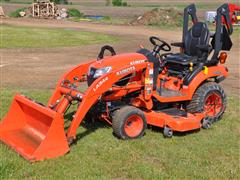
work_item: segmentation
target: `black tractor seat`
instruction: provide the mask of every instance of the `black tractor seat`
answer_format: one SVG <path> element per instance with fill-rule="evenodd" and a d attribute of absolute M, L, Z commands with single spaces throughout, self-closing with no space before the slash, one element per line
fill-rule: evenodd
<path fill-rule="evenodd" d="M 210 49 L 211 49 L 209 44 L 210 36 L 210 32 L 208 28 L 206 23 L 202 22 L 196 22 L 188 31 L 183 42 L 181 43 L 174 43 L 171 45 L 176 46 L 182 48 L 185 52 L 181 53 L 172 54 L 165 56 L 164 61 L 168 63 L 175 63 L 183 65 L 189 65 L 190 61 L 191 62 L 195 64 L 199 61 L 201 62 L 206 61 L 209 54 Z"/>
<path fill-rule="evenodd" d="M 189 56 L 185 54 L 181 53 L 177 53 L 179 54 L 173 54 L 167 55 L 165 61 L 169 63 L 175 63 L 180 64 L 186 66 L 184 65 L 189 65 L 190 62 L 194 64 L 196 64 L 198 61 L 198 57 L 194 56 Z"/>

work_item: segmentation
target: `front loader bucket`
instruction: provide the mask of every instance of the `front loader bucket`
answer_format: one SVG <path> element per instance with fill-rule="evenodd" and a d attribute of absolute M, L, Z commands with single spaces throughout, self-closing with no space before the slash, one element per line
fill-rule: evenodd
<path fill-rule="evenodd" d="M 0 126 L 0 140 L 12 148 L 25 158 L 33 162 L 46 159 L 53 158 L 63 155 L 69 151 L 69 148 L 67 140 L 64 129 L 64 119 L 62 115 L 48 108 L 38 104 L 29 99 L 25 97 L 20 95 L 16 95 L 13 101 L 9 111 L 5 118 L 1 121 Z"/>

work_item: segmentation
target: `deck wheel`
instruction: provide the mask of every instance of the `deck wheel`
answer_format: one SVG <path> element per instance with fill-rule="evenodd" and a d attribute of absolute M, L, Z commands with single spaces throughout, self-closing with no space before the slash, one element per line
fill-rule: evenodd
<path fill-rule="evenodd" d="M 173 134 L 173 130 L 170 128 L 166 126 L 165 127 L 163 133 L 164 137 L 168 138 L 172 138 Z"/>
<path fill-rule="evenodd" d="M 211 128 L 212 124 L 210 120 L 209 122 L 209 118 L 204 118 L 202 122 L 202 127 L 203 129 L 207 129 Z"/>

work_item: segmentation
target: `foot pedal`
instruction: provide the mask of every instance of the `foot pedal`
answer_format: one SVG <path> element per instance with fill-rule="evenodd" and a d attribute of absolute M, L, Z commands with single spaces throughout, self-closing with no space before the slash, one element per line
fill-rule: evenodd
<path fill-rule="evenodd" d="M 159 96 L 166 97 L 176 97 L 183 96 L 181 92 L 173 90 L 171 90 L 164 88 L 159 89 L 157 91 Z"/>
<path fill-rule="evenodd" d="M 188 113 L 186 111 L 175 108 L 168 108 L 170 109 L 166 109 L 159 111 L 161 112 L 172 116 L 179 117 L 187 117 L 188 115 Z"/>

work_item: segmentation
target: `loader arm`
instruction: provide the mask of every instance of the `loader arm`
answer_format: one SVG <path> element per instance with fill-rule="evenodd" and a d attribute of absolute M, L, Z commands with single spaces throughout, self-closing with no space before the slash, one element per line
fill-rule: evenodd
<path fill-rule="evenodd" d="M 48 107 L 52 106 L 58 100 L 62 97 L 62 90 L 61 92 L 62 82 L 65 80 L 69 80 L 72 84 L 74 81 L 78 81 L 86 74 L 87 74 L 89 67 L 92 63 L 96 61 L 97 60 L 93 60 L 86 63 L 81 64 L 75 67 L 63 75 L 59 80 L 56 87 L 55 91 L 51 97 L 48 102 Z"/>
<path fill-rule="evenodd" d="M 103 94 L 111 89 L 113 84 L 114 84 L 127 75 L 133 73 L 133 72 L 145 69 L 148 65 L 150 63 L 143 63 L 141 64 L 133 65 L 129 65 L 119 69 L 113 71 L 109 73 L 104 75 L 96 80 L 88 89 L 84 94 L 82 100 L 82 101 L 79 106 L 74 118 L 69 128 L 67 133 L 67 137 L 69 142 L 72 142 L 72 140 L 76 139 L 76 133 L 77 129 L 81 123 L 85 116 L 89 110 L 97 101 Z"/>

